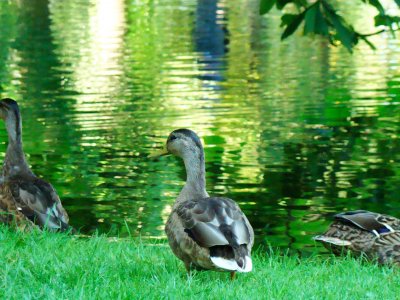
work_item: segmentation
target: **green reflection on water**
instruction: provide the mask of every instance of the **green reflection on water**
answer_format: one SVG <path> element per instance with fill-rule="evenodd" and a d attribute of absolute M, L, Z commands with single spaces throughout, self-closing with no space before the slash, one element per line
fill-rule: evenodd
<path fill-rule="evenodd" d="M 349 209 L 368 209 L 400 216 L 397 198 L 400 184 L 399 152 L 399 42 L 391 37 L 377 36 L 373 41 L 379 50 L 375 52 L 362 45 L 350 56 L 345 49 L 329 47 L 323 40 L 294 37 L 283 43 L 279 41 L 279 15 L 258 18 L 256 3 L 245 1 L 201 1 L 198 5 L 175 0 L 158 2 L 106 1 L 66 1 L 23 0 L 0 2 L 0 41 L 0 95 L 14 97 L 20 102 L 24 120 L 24 145 L 34 171 L 56 187 L 70 215 L 72 224 L 85 232 L 98 231 L 164 238 L 163 226 L 185 177 L 182 162 L 171 157 L 152 162 L 145 158 L 152 148 L 162 146 L 171 130 L 181 127 L 188 127 L 198 132 L 204 140 L 207 162 L 207 185 L 211 195 L 227 195 L 239 202 L 255 228 L 258 242 L 297 250 L 312 246 L 311 236 L 325 229 L 333 212 Z M 4 154 L 6 134 L 2 124 L 0 135 Z"/>

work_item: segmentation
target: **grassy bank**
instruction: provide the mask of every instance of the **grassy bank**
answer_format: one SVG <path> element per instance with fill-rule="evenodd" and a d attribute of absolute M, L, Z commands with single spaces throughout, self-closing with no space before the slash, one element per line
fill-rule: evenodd
<path fill-rule="evenodd" d="M 165 243 L 147 244 L 138 240 L 113 240 L 105 237 L 75 238 L 61 234 L 43 233 L 16 233 L 0 227 L 0 251 L 1 255 L 0 272 L 0 298 L 23 299 L 175 299 L 183 298 L 212 299 L 398 299 L 400 292 L 400 275 L 396 269 L 382 268 L 349 258 L 343 259 L 313 257 L 299 261 L 293 257 L 268 256 L 261 253 L 256 254 L 254 258 L 255 271 L 248 274 L 240 274 L 234 282 L 229 281 L 227 273 L 207 272 L 198 272 L 187 278 L 182 264 L 173 255 Z"/>

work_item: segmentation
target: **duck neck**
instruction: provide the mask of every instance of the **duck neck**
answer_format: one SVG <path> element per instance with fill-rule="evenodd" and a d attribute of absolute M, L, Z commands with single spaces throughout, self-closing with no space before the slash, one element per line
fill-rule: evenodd
<path fill-rule="evenodd" d="M 25 155 L 23 151 L 22 140 L 22 134 L 20 118 L 14 121 L 16 122 L 6 122 L 6 126 L 8 134 L 8 144 L 3 167 L 3 177 L 12 177 L 15 175 L 22 173 L 31 173 L 30 169 L 26 160 Z"/>
<path fill-rule="evenodd" d="M 178 202 L 193 199 L 203 198 L 208 197 L 208 193 L 206 191 L 205 166 L 204 153 L 202 149 L 201 149 L 200 153 L 192 152 L 186 154 L 183 158 L 186 170 L 187 177 L 186 182 L 178 198 Z"/>

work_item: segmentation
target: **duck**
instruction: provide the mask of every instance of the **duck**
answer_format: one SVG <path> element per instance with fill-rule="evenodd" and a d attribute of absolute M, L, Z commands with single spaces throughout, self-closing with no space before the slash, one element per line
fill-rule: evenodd
<path fill-rule="evenodd" d="M 0 222 L 10 225 L 14 224 L 18 227 L 25 229 L 39 228 L 42 229 L 46 228 L 52 231 L 65 231 L 71 229 L 67 212 L 63 207 L 60 199 L 57 193 L 51 184 L 35 175 L 30 168 L 27 161 L 23 150 L 22 135 L 22 120 L 18 104 L 15 100 L 8 98 L 0 100 L 0 117 L 4 120 L 8 136 L 8 144 L 3 165 L 2 176 L 0 182 Z"/>
<path fill-rule="evenodd" d="M 205 167 L 205 156 L 203 147 L 200 139 L 194 131 L 184 128 L 175 130 L 170 133 L 164 149 L 151 155 L 152 158 L 171 154 L 181 158 L 184 163 L 186 171 L 186 182 L 175 201 L 165 226 L 165 231 L 170 247 L 177 258 L 183 262 L 189 276 L 192 269 L 201 270 L 209 270 L 229 272 L 232 281 L 235 277 L 236 272 L 244 273 L 252 271 L 251 249 L 254 243 L 254 231 L 246 216 L 235 201 L 226 197 L 210 197 L 206 190 Z"/>
<path fill-rule="evenodd" d="M 349 251 L 356 256 L 365 255 L 370 259 L 377 259 L 379 264 L 392 264 L 400 266 L 400 220 L 392 216 L 364 210 L 343 212 L 335 215 L 334 220 L 325 233 L 314 237 L 315 241 L 320 242 L 329 250 L 330 250 L 336 255 L 340 255 Z"/>

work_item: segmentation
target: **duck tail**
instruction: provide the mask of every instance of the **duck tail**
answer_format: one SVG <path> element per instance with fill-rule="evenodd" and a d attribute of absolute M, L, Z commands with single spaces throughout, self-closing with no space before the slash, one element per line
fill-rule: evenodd
<path fill-rule="evenodd" d="M 232 230 L 231 226 L 225 224 L 221 224 L 220 229 L 229 244 L 221 246 L 215 246 L 210 248 L 210 257 L 214 264 L 222 269 L 240 272 L 250 272 L 252 269 L 252 261 L 246 244 L 239 244 L 238 239 Z"/>
<path fill-rule="evenodd" d="M 236 270 L 239 272 L 250 272 L 252 269 L 252 260 L 249 254 L 248 253 L 247 246 L 245 245 L 241 245 L 237 246 L 232 247 L 234 255 L 234 259 L 236 262 L 239 268 Z"/>
<path fill-rule="evenodd" d="M 223 246 L 215 246 L 210 249 L 210 258 L 214 265 L 221 269 L 231 271 L 244 272 L 248 272 L 252 271 L 252 261 L 250 256 L 247 250 L 246 245 L 242 245 L 235 247 L 228 245 Z"/>
<path fill-rule="evenodd" d="M 347 246 L 351 245 L 351 242 L 346 240 L 340 239 L 339 238 L 322 235 L 317 235 L 319 236 L 315 236 L 312 238 L 316 241 L 324 243 L 331 244 L 338 246 Z"/>

